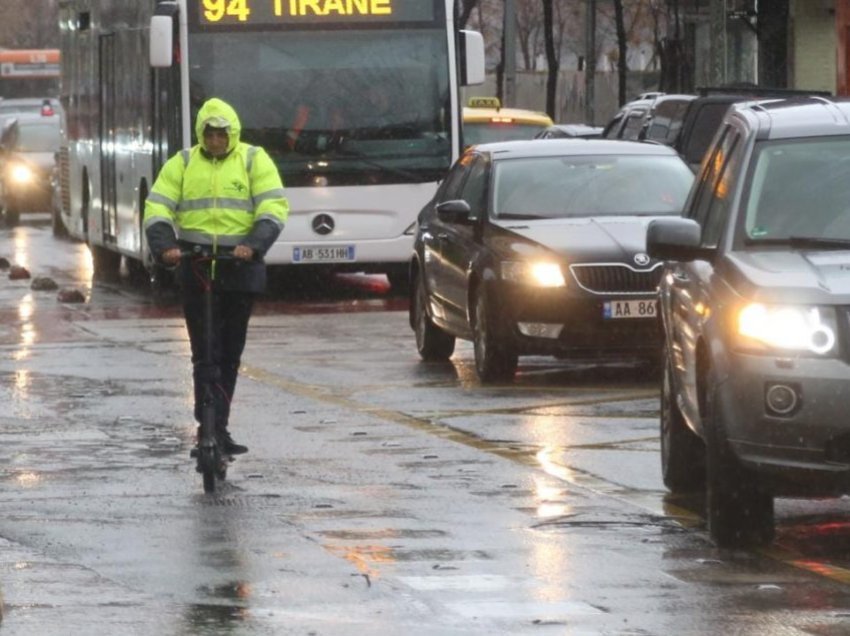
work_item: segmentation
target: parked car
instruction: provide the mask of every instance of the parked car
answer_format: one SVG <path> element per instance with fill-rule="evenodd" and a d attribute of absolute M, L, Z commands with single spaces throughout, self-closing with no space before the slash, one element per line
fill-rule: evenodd
<path fill-rule="evenodd" d="M 552 139 L 575 138 L 583 138 L 588 139 L 601 137 L 602 127 L 592 126 L 581 124 L 555 124 L 542 130 L 535 135 L 534 139 Z"/>
<path fill-rule="evenodd" d="M 734 104 L 724 118 L 685 207 L 684 218 L 653 220 L 648 229 L 648 253 L 666 261 L 659 290 L 665 337 L 661 407 L 661 454 L 664 483 L 674 492 L 706 488 L 706 518 L 711 538 L 721 547 L 767 544 L 774 536 L 774 496 L 825 496 L 850 493 L 850 430 L 846 399 L 850 376 L 850 313 L 850 101 L 824 98 L 799 98 Z"/>
<path fill-rule="evenodd" d="M 781 99 L 790 97 L 814 95 L 829 97 L 829 92 L 799 91 L 787 89 L 777 89 L 743 85 L 739 86 L 699 88 L 697 98 L 689 102 L 687 109 L 679 113 L 681 122 L 671 121 L 671 127 L 678 127 L 678 133 L 672 142 L 673 146 L 694 172 L 698 170 L 707 150 L 717 131 L 730 105 L 747 101 L 769 98 Z"/>
<path fill-rule="evenodd" d="M 604 127 L 600 137 L 607 139 L 617 139 L 633 141 L 638 140 L 654 103 L 661 94 L 653 93 L 642 95 L 637 99 L 625 104 Z"/>
<path fill-rule="evenodd" d="M 32 97 L 34 98 L 16 98 L 6 99 L 0 98 L 0 131 L 2 131 L 4 124 L 10 119 L 22 115 L 38 115 L 51 116 L 58 113 L 61 107 L 58 99 L 52 98 Z"/>
<path fill-rule="evenodd" d="M 51 212 L 54 204 L 54 188 L 56 169 L 56 155 L 59 150 L 61 134 L 59 115 L 37 115 L 20 115 L 6 122 L 0 134 L 0 203 L 6 225 L 13 226 L 18 224 L 21 212 Z"/>
<path fill-rule="evenodd" d="M 691 101 L 696 99 L 696 95 L 680 94 L 661 95 L 654 101 L 646 118 L 641 132 L 638 138 L 642 140 L 657 142 L 672 146 L 678 137 L 685 114 Z"/>
<path fill-rule="evenodd" d="M 645 227 L 654 216 L 679 215 L 694 177 L 672 149 L 660 145 L 573 139 L 485 144 L 468 149 L 456 162 L 433 198 L 420 212 L 410 271 L 411 293 L 410 325 L 415 330 L 417 350 L 424 360 L 446 360 L 452 355 L 457 337 L 473 341 L 476 371 L 483 382 L 513 378 L 520 355 L 532 354 L 594 359 L 635 357 L 657 365 L 661 333 L 656 314 L 656 290 L 662 265 L 645 254 Z"/>
<path fill-rule="evenodd" d="M 463 108 L 463 138 L 465 147 L 473 145 L 500 141 L 525 140 L 534 138 L 537 133 L 553 125 L 552 119 L 545 113 L 531 110 L 514 108 L 502 108 L 497 98 L 470 98 L 468 106 Z"/>

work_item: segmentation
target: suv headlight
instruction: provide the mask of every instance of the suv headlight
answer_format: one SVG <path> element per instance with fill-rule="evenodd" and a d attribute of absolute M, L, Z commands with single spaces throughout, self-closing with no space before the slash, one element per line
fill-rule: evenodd
<path fill-rule="evenodd" d="M 737 325 L 738 334 L 749 341 L 772 349 L 801 352 L 807 351 L 819 355 L 827 355 L 835 352 L 837 342 L 836 335 L 837 325 L 834 309 L 826 308 L 786 305 L 769 305 L 751 302 L 739 311 Z"/>
<path fill-rule="evenodd" d="M 560 263 L 545 261 L 502 261 L 501 266 L 501 275 L 502 279 L 510 282 L 532 286 L 553 288 L 558 287 L 564 287 L 566 283 Z"/>

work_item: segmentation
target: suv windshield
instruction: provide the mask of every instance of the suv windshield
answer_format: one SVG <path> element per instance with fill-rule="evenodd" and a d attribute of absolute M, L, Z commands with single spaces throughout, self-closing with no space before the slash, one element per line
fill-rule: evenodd
<path fill-rule="evenodd" d="M 672 215 L 681 213 L 694 177 L 690 170 L 677 156 L 554 156 L 501 160 L 496 163 L 493 201 L 495 218 L 556 218 L 610 215 Z"/>
<path fill-rule="evenodd" d="M 801 238 L 825 238 L 850 241 L 850 138 L 825 138 L 805 141 L 786 140 L 763 144 L 758 149 L 747 200 L 744 230 L 747 243 L 799 242 Z"/>

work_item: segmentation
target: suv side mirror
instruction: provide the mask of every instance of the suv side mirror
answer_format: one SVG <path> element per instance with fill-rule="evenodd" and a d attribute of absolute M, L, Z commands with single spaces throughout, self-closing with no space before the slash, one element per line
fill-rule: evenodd
<path fill-rule="evenodd" d="M 438 204 L 436 207 L 437 214 L 439 219 L 444 222 L 453 223 L 468 224 L 475 220 L 470 217 L 471 213 L 471 209 L 468 203 L 463 200 L 451 200 Z"/>
<path fill-rule="evenodd" d="M 683 218 L 668 218 L 652 220 L 647 229 L 647 254 L 656 259 L 670 261 L 681 261 L 685 262 L 710 258 L 714 250 L 701 248 L 701 227 L 695 220 Z"/>

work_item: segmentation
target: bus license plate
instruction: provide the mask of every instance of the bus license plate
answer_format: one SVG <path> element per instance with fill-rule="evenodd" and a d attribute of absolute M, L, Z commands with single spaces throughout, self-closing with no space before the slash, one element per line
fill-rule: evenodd
<path fill-rule="evenodd" d="M 355 248 L 352 244 L 347 246 L 302 246 L 293 248 L 293 257 L 292 259 L 294 263 L 315 263 L 350 262 L 355 260 Z"/>
<path fill-rule="evenodd" d="M 652 318 L 657 315 L 657 300 L 616 300 L 603 303 L 603 318 L 608 319 Z"/>

